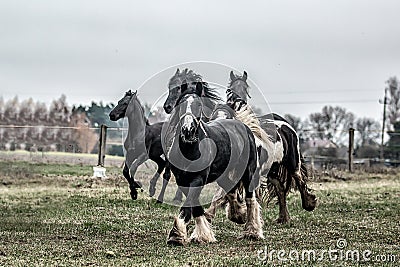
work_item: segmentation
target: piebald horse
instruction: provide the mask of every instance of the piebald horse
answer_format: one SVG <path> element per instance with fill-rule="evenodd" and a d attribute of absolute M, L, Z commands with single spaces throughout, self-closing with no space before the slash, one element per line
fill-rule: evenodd
<path fill-rule="evenodd" d="M 257 163 L 257 152 L 254 137 L 250 129 L 238 120 L 226 119 L 221 119 L 205 122 L 202 117 L 206 116 L 205 105 L 209 105 L 213 102 L 205 96 L 211 93 L 202 81 L 186 81 L 177 85 L 171 78 L 169 95 L 164 105 L 166 111 L 171 114 L 170 122 L 172 126 L 166 127 L 173 130 L 166 135 L 170 139 L 165 141 L 167 145 L 167 155 L 173 173 L 180 188 L 186 196 L 186 200 L 181 208 L 179 216 L 175 218 L 174 224 L 169 234 L 167 244 L 184 245 L 189 241 L 201 243 L 215 242 L 216 240 L 210 224 L 204 216 L 204 210 L 199 200 L 202 189 L 206 184 L 215 182 L 227 192 L 227 196 L 236 194 L 236 190 L 239 186 L 243 186 L 245 192 L 246 208 L 246 222 L 241 238 L 264 239 L 259 207 L 251 186 Z M 187 238 L 187 226 L 192 216 L 195 220 L 195 228 L 190 238 Z M 237 205 L 234 200 L 229 205 Z M 227 200 L 236 198 L 233 196 Z"/>
<path fill-rule="evenodd" d="M 315 195 L 310 192 L 307 185 L 308 177 L 306 165 L 300 151 L 298 135 L 291 125 L 283 118 L 276 114 L 269 114 L 257 117 L 247 103 L 247 97 L 250 97 L 249 92 L 249 86 L 247 82 L 247 73 L 245 72 L 241 75 L 235 75 L 232 70 L 230 73 L 230 81 L 227 91 L 227 103 L 236 113 L 235 117 L 245 124 L 254 120 L 259 122 L 258 127 L 251 128 L 255 136 L 258 147 L 259 155 L 259 163 L 261 170 L 261 175 L 268 179 L 261 179 L 261 189 L 268 189 L 269 194 L 268 201 L 277 195 L 279 204 L 279 214 L 278 223 L 287 223 L 290 219 L 287 207 L 286 198 L 288 193 L 293 186 L 293 181 L 297 188 L 300 192 L 302 201 L 302 207 L 309 212 L 315 209 L 317 200 Z"/>

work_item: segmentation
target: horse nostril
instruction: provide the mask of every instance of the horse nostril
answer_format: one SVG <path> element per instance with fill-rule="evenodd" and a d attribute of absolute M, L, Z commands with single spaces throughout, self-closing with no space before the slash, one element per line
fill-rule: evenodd
<path fill-rule="evenodd" d="M 166 105 L 165 104 L 164 109 L 168 115 L 172 110 L 172 106 L 170 105 Z"/>

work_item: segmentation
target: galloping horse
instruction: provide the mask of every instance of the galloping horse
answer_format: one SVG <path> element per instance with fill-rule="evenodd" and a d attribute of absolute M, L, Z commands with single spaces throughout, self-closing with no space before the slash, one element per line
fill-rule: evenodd
<path fill-rule="evenodd" d="M 193 215 L 195 222 L 195 228 L 190 238 L 192 242 L 208 243 L 217 241 L 209 223 L 204 216 L 204 210 L 199 201 L 200 194 L 204 186 L 215 181 L 220 186 L 230 195 L 236 195 L 236 188 L 241 185 L 245 188 L 246 206 L 246 224 L 241 238 L 253 238 L 258 239 L 263 238 L 262 224 L 260 218 L 259 206 L 251 188 L 252 179 L 256 170 L 257 154 L 254 137 L 250 129 L 239 121 L 230 119 L 220 119 L 208 122 L 203 122 L 203 117 L 207 116 L 205 110 L 215 103 L 207 96 L 217 99 L 217 95 L 210 90 L 203 81 L 197 81 L 179 80 L 180 73 L 179 69 L 170 81 L 169 88 L 169 95 L 164 105 L 165 111 L 172 114 L 170 119 L 172 126 L 172 137 L 165 141 L 169 145 L 167 155 L 178 185 L 186 196 L 186 200 L 181 208 L 179 217 L 175 218 L 174 225 L 168 236 L 167 244 L 182 245 L 188 243 L 186 227 Z M 229 203 L 233 206 L 238 203 L 233 202 Z M 185 75 L 189 72 L 184 70 Z M 235 196 L 227 199 L 232 200 Z"/>
<path fill-rule="evenodd" d="M 295 184 L 300 192 L 302 200 L 302 206 L 305 210 L 310 211 L 314 210 L 317 200 L 315 195 L 311 194 L 307 186 L 308 176 L 307 169 L 299 148 L 299 139 L 297 133 L 289 123 L 283 118 L 276 114 L 268 114 L 255 118 L 259 120 L 259 124 L 268 138 L 262 139 L 259 148 L 260 153 L 259 158 L 260 160 L 261 174 L 268 179 L 261 179 L 261 188 L 268 188 L 269 194 L 268 202 L 276 195 L 278 196 L 279 206 L 279 214 L 278 223 L 287 223 L 290 219 L 286 202 L 286 197 L 289 191 L 293 186 L 293 179 Z M 247 74 L 245 71 L 242 76 L 236 75 L 231 71 L 230 76 L 230 81 L 227 91 L 227 104 L 236 111 L 236 118 L 240 120 L 244 123 L 249 120 L 249 116 L 255 116 L 247 102 L 247 97 L 250 97 L 249 92 L 249 86 L 247 83 Z"/>
<path fill-rule="evenodd" d="M 164 168 L 163 183 L 157 202 L 163 202 L 166 187 L 171 176 L 168 162 L 162 158 L 163 150 L 161 143 L 161 130 L 164 122 L 161 122 L 150 125 L 144 114 L 144 110 L 137 97 L 137 92 L 132 92 L 129 90 L 109 114 L 110 120 L 115 121 L 125 117 L 128 117 L 129 129 L 128 134 L 124 144 L 126 151 L 126 160 L 124 165 L 123 174 L 129 183 L 131 198 L 137 200 L 137 188 L 141 187 L 134 179 L 137 168 L 149 158 L 156 163 L 158 167 L 156 172 L 150 182 L 149 195 L 154 196 L 156 183 Z M 174 201 L 181 203 L 182 199 L 182 194 L 178 189 L 174 198 Z"/>

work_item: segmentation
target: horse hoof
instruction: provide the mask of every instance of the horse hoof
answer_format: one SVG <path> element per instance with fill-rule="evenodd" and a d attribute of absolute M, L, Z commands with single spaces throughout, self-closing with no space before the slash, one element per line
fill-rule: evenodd
<path fill-rule="evenodd" d="M 155 188 L 151 187 L 149 189 L 149 196 L 152 197 L 154 196 L 155 192 Z"/>
<path fill-rule="evenodd" d="M 169 245 L 178 246 L 184 246 L 186 243 L 182 240 L 184 239 L 177 237 L 173 236 L 171 237 L 167 240 L 167 244 Z"/>
<path fill-rule="evenodd" d="M 162 204 L 164 202 L 162 201 L 157 199 L 156 202 L 158 204 Z"/>
<path fill-rule="evenodd" d="M 244 216 L 233 216 L 229 217 L 229 219 L 230 220 L 235 223 L 238 224 L 245 224 L 246 222 L 246 217 Z"/>
<path fill-rule="evenodd" d="M 285 224 L 289 222 L 290 220 L 290 218 L 280 217 L 274 221 L 276 222 L 274 223 L 281 224 Z"/>
<path fill-rule="evenodd" d="M 204 215 L 206 219 L 209 223 L 212 223 L 213 218 L 214 220 L 214 215 L 209 214 L 211 213 L 205 212 Z"/>
<path fill-rule="evenodd" d="M 217 242 L 218 241 L 214 238 L 209 240 L 204 240 L 200 238 L 191 238 L 189 241 L 192 243 L 200 244 L 213 243 Z"/>
<path fill-rule="evenodd" d="M 262 234 L 258 233 L 247 232 L 245 233 L 244 233 L 237 238 L 240 240 L 246 239 L 249 240 L 260 240 L 264 239 L 264 236 Z"/>

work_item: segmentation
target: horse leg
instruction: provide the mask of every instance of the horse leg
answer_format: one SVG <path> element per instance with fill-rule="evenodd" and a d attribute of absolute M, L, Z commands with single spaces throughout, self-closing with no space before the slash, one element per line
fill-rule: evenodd
<path fill-rule="evenodd" d="M 186 245 L 188 241 L 187 234 L 187 225 L 189 224 L 191 217 L 192 210 L 191 207 L 181 207 L 181 210 L 179 216 L 174 218 L 174 223 L 172 228 L 169 233 L 167 241 L 167 244 L 171 245 L 182 246 Z"/>
<path fill-rule="evenodd" d="M 178 187 L 177 189 L 174 197 L 173 200 L 174 203 L 179 204 L 182 202 L 183 194 L 180 188 Z"/>
<path fill-rule="evenodd" d="M 238 201 L 238 193 L 237 195 L 238 188 L 227 194 L 226 197 L 229 203 L 226 207 L 226 217 L 233 222 L 237 223 L 238 224 L 244 224 L 246 221 L 247 212 L 246 211 L 246 204 Z"/>
<path fill-rule="evenodd" d="M 277 188 L 276 191 L 278 197 L 279 207 L 279 216 L 276 222 L 282 224 L 288 223 L 290 220 L 289 212 L 288 211 L 287 207 L 287 203 L 286 199 L 287 195 L 285 191 L 280 188 Z"/>
<path fill-rule="evenodd" d="M 191 242 L 200 243 L 207 243 L 216 242 L 216 241 L 211 225 L 207 220 L 204 214 L 204 209 L 200 204 L 199 199 L 202 188 L 202 180 L 200 179 L 196 181 L 193 181 L 190 185 L 189 193 L 185 202 L 187 202 L 192 207 L 193 216 L 195 220 L 195 227 L 191 235 L 190 240 Z"/>
<path fill-rule="evenodd" d="M 166 163 L 165 162 L 161 157 L 157 157 L 159 158 L 152 159 L 157 165 L 157 170 L 156 172 L 150 181 L 149 190 L 149 196 L 152 197 L 154 196 L 156 189 L 156 185 L 159 177 L 164 169 Z M 162 203 L 162 200 L 161 201 Z"/>
<path fill-rule="evenodd" d="M 211 222 L 215 217 L 217 208 L 222 206 L 227 203 L 226 196 L 224 196 L 224 192 L 222 188 L 219 188 L 214 195 L 211 203 L 209 208 L 207 210 L 206 208 L 205 215 L 206 219 L 211 223 Z"/>
<path fill-rule="evenodd" d="M 169 233 L 167 240 L 167 244 L 171 245 L 180 246 L 186 245 L 188 241 L 187 232 L 187 226 L 189 223 L 191 219 L 192 213 L 192 208 L 185 205 L 183 205 L 180 209 L 180 214 L 176 217 L 174 217 L 174 223 L 172 228 Z M 188 190 L 185 186 L 185 188 L 183 188 L 183 192 L 186 196 L 188 194 Z"/>
<path fill-rule="evenodd" d="M 191 233 L 190 241 L 196 243 L 210 243 L 215 242 L 217 241 L 214 235 L 213 231 L 211 227 L 211 223 L 207 220 L 204 214 L 204 209 L 200 206 L 195 206 L 197 207 L 193 207 L 193 216 L 195 220 L 195 228 L 192 234 Z"/>
<path fill-rule="evenodd" d="M 128 181 L 130 186 L 130 190 L 131 198 L 134 200 L 138 199 L 137 198 L 137 188 L 141 188 L 142 187 L 141 183 L 134 181 L 134 176 L 136 172 L 138 167 L 143 163 L 145 162 L 147 155 L 148 154 L 143 154 L 136 158 L 129 169 L 125 162 L 124 173 L 125 178 L 129 177 L 129 179 Z"/>
<path fill-rule="evenodd" d="M 171 172 L 169 167 L 169 163 L 167 162 L 165 162 L 165 167 L 163 177 L 163 182 L 161 190 L 157 200 L 157 203 L 163 203 L 165 192 L 167 186 L 169 182 L 171 176 Z"/>
<path fill-rule="evenodd" d="M 128 167 L 125 162 L 123 172 L 123 176 L 125 177 L 129 184 L 130 189 L 130 193 L 132 200 L 136 200 L 137 198 L 137 192 L 136 188 L 140 188 L 140 187 L 134 180 L 134 173 L 131 177 L 130 172 Z"/>
<path fill-rule="evenodd" d="M 245 194 L 245 198 L 247 213 L 246 223 L 244 227 L 243 233 L 239 237 L 240 239 L 244 238 L 251 239 L 264 239 L 263 231 L 262 228 L 263 224 L 261 218 L 261 209 L 259 203 L 258 203 L 254 193 L 250 190 L 251 176 L 247 173 L 250 172 L 246 170 L 245 175 L 249 177 L 249 179 L 242 179 L 244 182 Z"/>

